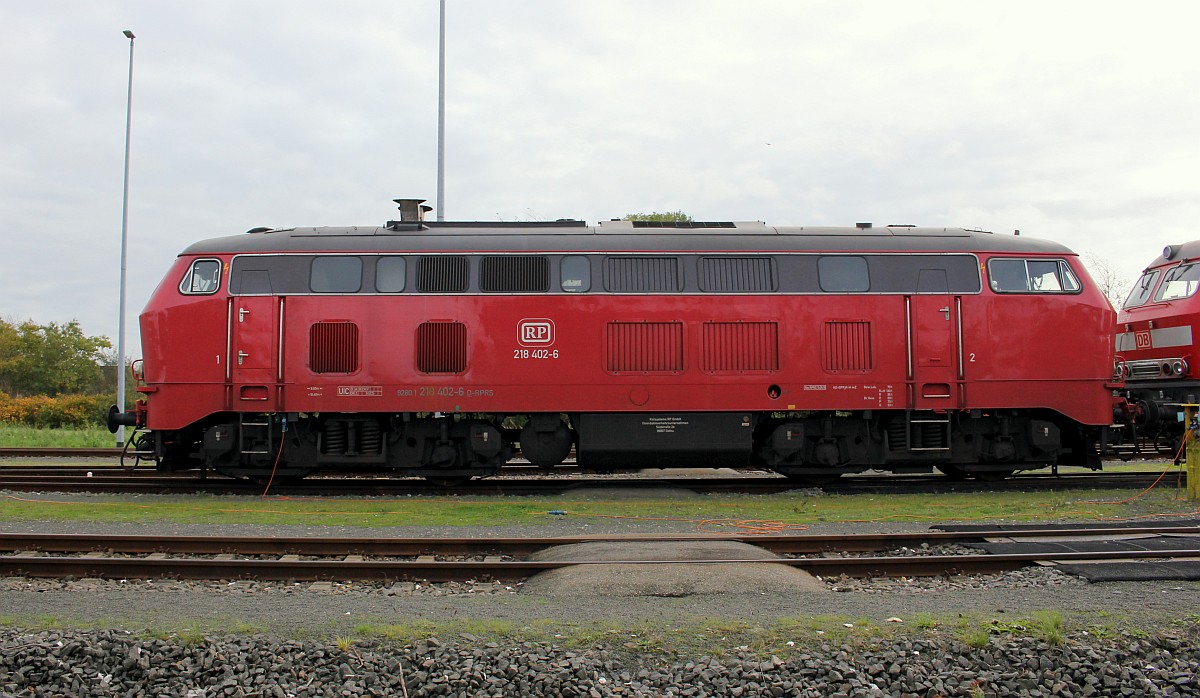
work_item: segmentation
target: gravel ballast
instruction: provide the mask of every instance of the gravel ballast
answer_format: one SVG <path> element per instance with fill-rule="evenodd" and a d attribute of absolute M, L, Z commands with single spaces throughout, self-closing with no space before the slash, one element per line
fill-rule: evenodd
<path fill-rule="evenodd" d="M 1195 602 L 1200 582 L 1090 583 L 1048 568 L 1033 567 L 1003 575 L 966 575 L 921 579 L 823 579 L 821 591 L 781 591 L 732 586 L 704 593 L 620 598 L 598 594 L 545 595 L 515 583 L 299 584 L 238 581 L 0 579 L 0 698 L 12 696 L 384 696 L 955 696 L 1200 696 L 1200 619 Z M 520 536 L 535 532 L 506 529 L 337 529 L 320 527 L 87 525 L 46 522 L 0 522 L 0 530 L 202 534 L 397 537 L 432 535 Z M 1053 638 L 1027 621 L 1039 613 L 1060 614 L 1065 627 Z M 559 534 L 599 533 L 599 527 L 562 528 Z M 812 533 L 847 533 L 847 526 L 822 526 Z M 615 523 L 613 532 L 656 532 Z M 682 642 L 680 632 L 704 635 Z M 405 631 L 387 636 L 389 625 Z"/>
<path fill-rule="evenodd" d="M 368 643 L 343 646 L 258 636 L 205 639 L 194 643 L 142 638 L 115 631 L 47 631 L 31 634 L 9 631 L 0 634 L 0 695 L 144 696 L 383 696 L 801 696 L 817 698 L 869 696 L 1200 696 L 1196 672 L 1200 656 L 1191 637 L 1173 636 L 1066 639 L 1057 645 L 1030 638 L 996 637 L 977 647 L 940 635 L 790 648 L 781 657 L 740 650 L 690 659 L 639 655 L 602 646 L 576 652 L 533 641 L 509 646 L 462 637 L 448 643 L 432 638 L 402 646 Z"/>

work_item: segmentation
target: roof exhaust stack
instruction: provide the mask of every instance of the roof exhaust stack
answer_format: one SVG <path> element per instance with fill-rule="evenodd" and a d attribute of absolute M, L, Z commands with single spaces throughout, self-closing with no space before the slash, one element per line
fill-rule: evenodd
<path fill-rule="evenodd" d="M 393 201 L 399 205 L 399 209 L 401 213 L 400 222 L 409 223 L 423 223 L 425 213 L 432 210 L 432 206 L 422 205 L 426 199 L 394 199 Z"/>

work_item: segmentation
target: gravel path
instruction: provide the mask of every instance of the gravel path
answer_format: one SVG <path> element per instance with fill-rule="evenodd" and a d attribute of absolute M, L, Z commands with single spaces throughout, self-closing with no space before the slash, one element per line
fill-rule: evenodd
<path fill-rule="evenodd" d="M 733 586 L 726 593 L 655 597 L 563 596 L 528 593 L 523 586 L 486 583 L 437 585 L 303 584 L 0 579 L 0 697 L 41 695 L 300 696 L 417 695 L 707 696 L 985 696 L 1199 695 L 1200 582 L 1088 584 L 1050 569 L 1034 568 L 1001 576 L 969 576 L 930 580 L 823 580 L 823 590 L 772 594 Z M 599 525 L 563 520 L 547 526 L 482 529 L 343 529 L 326 527 L 87 525 L 50 522 L 0 522 L 0 531 L 159 533 L 214 535 L 336 536 L 381 537 L 693 532 L 689 526 L 667 522 L 609 522 Z M 902 531 L 920 526 L 871 524 L 813 526 L 811 533 Z M 1029 623 L 1038 616 L 1065 619 L 1065 627 L 1038 630 Z"/>

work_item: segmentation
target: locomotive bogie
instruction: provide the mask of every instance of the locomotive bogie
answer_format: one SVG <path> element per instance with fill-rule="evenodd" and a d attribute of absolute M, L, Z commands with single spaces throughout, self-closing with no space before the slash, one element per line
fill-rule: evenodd
<path fill-rule="evenodd" d="M 641 467 L 758 467 L 798 476 L 834 475 L 874 468 L 912 471 L 937 465 L 998 473 L 1064 462 L 1092 466 L 1095 444 L 1112 411 L 1112 310 L 1069 250 L 1049 243 L 953 229 L 809 229 L 726 223 L 672 229 L 621 222 L 589 228 L 574 224 L 404 224 L 382 229 L 304 229 L 269 231 L 198 243 L 180 256 L 141 317 L 145 363 L 143 425 L 153 432 L 162 468 L 210 467 L 230 473 L 335 469 L 417 475 L 447 480 L 493 474 L 518 451 L 537 467 L 558 466 L 574 451 L 580 469 L 623 470 Z"/>

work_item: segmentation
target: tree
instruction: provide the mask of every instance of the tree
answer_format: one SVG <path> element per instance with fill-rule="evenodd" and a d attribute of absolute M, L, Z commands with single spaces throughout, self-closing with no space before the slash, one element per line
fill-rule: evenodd
<path fill-rule="evenodd" d="M 1098 287 L 1109 300 L 1114 307 L 1119 308 L 1123 304 L 1131 289 L 1133 284 L 1132 280 L 1118 272 L 1109 262 L 1089 253 L 1084 255 L 1084 264 Z"/>
<path fill-rule="evenodd" d="M 104 351 L 111 348 L 111 342 L 105 337 L 87 337 L 76 320 L 65 324 L 53 323 L 38 325 L 30 321 L 15 325 L 0 320 L 0 389 L 13 395 L 57 395 L 107 390 L 101 364 L 108 356 Z"/>
<path fill-rule="evenodd" d="M 626 215 L 622 220 L 635 221 L 679 222 L 690 222 L 694 219 L 689 215 L 684 213 L 680 210 L 661 212 L 654 212 L 646 214 L 632 213 Z"/>

